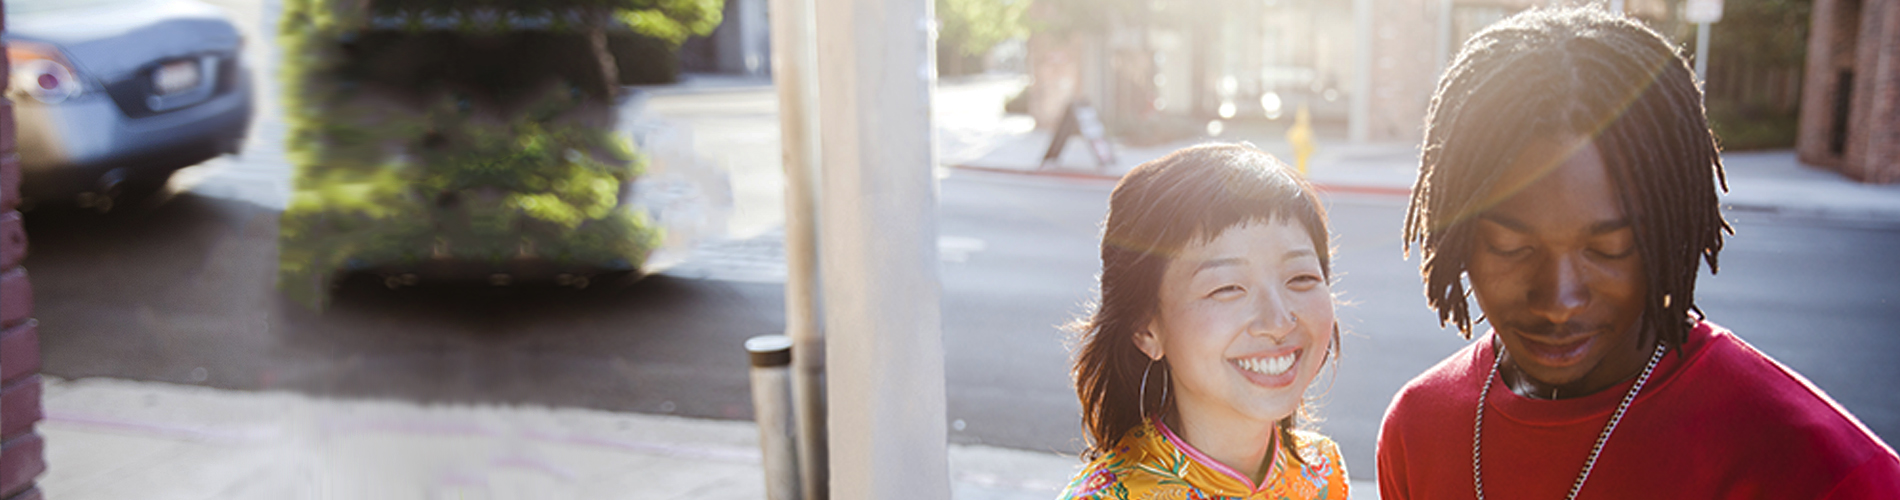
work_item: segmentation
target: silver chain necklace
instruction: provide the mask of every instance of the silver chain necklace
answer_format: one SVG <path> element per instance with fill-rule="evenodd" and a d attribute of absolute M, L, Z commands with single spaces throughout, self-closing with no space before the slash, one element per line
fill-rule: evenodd
<path fill-rule="evenodd" d="M 1665 352 L 1664 346 L 1659 342 L 1652 357 L 1630 390 L 1625 396 L 1598 437 L 1576 480 L 1568 493 L 1566 500 L 1575 500 L 1592 469 L 1607 440 Z M 1491 378 L 1497 375 L 1503 352 L 1495 352 L 1493 366 L 1482 387 L 1478 403 L 1474 428 L 1473 451 L 1473 471 L 1474 487 L 1478 500 L 1484 500 L 1484 490 L 1482 485 L 1480 451 L 1484 404 L 1487 397 Z"/>

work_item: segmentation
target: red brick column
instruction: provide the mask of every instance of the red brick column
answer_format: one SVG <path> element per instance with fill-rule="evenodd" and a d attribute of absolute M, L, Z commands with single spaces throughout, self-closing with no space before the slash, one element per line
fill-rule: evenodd
<path fill-rule="evenodd" d="M 1900 180 L 1900 145 L 1895 144 L 1900 138 L 1900 90 L 1900 0 L 1867 0 L 1862 5 L 1856 57 L 1855 108 L 1852 114 L 1843 172 L 1851 178 L 1867 183 L 1892 183 Z"/>
<path fill-rule="evenodd" d="M 31 317 L 33 299 L 27 272 L 21 265 L 27 253 L 27 240 L 18 208 L 21 170 L 16 149 L 13 104 L 0 95 L 0 500 L 37 500 L 42 497 L 34 482 L 45 469 L 43 440 L 35 431 L 35 423 L 42 418 L 40 360 L 36 323 Z M 0 51 L 0 83 L 8 80 L 4 51 Z M 0 29 L 4 29 L 4 19 L 0 17 Z"/>
<path fill-rule="evenodd" d="M 1817 0 L 1813 6 L 1797 143 L 1799 157 L 1803 162 L 1835 169 L 1856 180 L 1872 183 L 1900 182 L 1900 70 L 1900 0 Z M 1851 73 L 1854 79 L 1844 84 L 1843 75 Z M 1843 117 L 1841 102 L 1848 103 Z"/>

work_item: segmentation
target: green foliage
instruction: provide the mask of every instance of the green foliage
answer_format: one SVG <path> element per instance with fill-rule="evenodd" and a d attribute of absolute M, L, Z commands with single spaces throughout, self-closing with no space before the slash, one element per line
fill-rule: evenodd
<path fill-rule="evenodd" d="M 1025 14 L 1033 0 L 935 0 L 935 14 L 940 23 L 938 45 L 952 47 L 966 55 L 981 56 L 999 43 L 1009 39 L 1026 37 L 1029 32 Z"/>
<path fill-rule="evenodd" d="M 1726 0 L 1722 19 L 1712 26 L 1710 49 L 1711 61 L 1728 60 L 1745 60 L 1756 65 L 1768 67 L 1801 67 L 1804 61 L 1810 22 L 1812 1 L 1788 0 Z"/>
<path fill-rule="evenodd" d="M 619 71 L 619 83 L 623 85 L 641 85 L 675 83 L 681 70 L 677 44 L 647 36 L 628 33 L 609 36 L 608 42 Z"/>
<path fill-rule="evenodd" d="M 690 36 L 704 36 L 710 34 L 722 21 L 723 0 L 644 0 L 629 3 L 646 4 L 636 8 L 624 8 L 618 11 L 617 17 L 637 33 L 656 38 L 676 47 Z"/>
<path fill-rule="evenodd" d="M 1767 94 L 1768 88 L 1763 86 L 1750 90 L 1734 79 L 1758 79 L 1764 74 L 1800 74 L 1804 68 L 1812 2 L 1796 0 L 1727 0 L 1723 18 L 1711 26 L 1707 118 L 1725 150 L 1738 150 L 1794 147 L 1798 122 L 1798 100 Z"/>
<path fill-rule="evenodd" d="M 644 160 L 627 140 L 614 134 L 610 123 L 587 117 L 612 113 L 610 101 L 575 90 L 574 82 L 555 82 L 520 95 L 534 98 L 504 114 L 475 103 L 451 82 L 432 84 L 442 88 L 387 88 L 343 77 L 339 70 L 349 64 L 344 42 L 358 37 L 369 21 L 354 1 L 286 0 L 281 28 L 283 102 L 288 129 L 287 152 L 295 171 L 293 194 L 280 222 L 279 285 L 291 298 L 319 308 L 327 301 L 328 285 L 341 271 L 412 266 L 431 260 L 501 264 L 527 257 L 561 265 L 607 269 L 636 269 L 659 242 L 660 232 L 625 200 L 628 186 L 644 169 Z M 626 6 L 669 4 L 626 0 L 544 2 L 476 0 L 454 6 Z M 377 3 L 377 7 L 434 8 L 447 2 L 415 0 Z"/>
<path fill-rule="evenodd" d="M 412 30 L 426 29 L 429 16 L 446 17 L 458 31 L 471 32 L 491 30 L 503 24 L 528 19 L 544 19 L 552 30 L 573 30 L 583 24 L 611 16 L 623 23 L 635 33 L 660 40 L 676 47 L 689 36 L 706 36 L 721 23 L 724 0 L 285 0 L 280 32 L 304 31 L 331 35 L 368 28 L 375 16 L 401 16 L 405 28 Z"/>
<path fill-rule="evenodd" d="M 1794 147 L 1798 131 L 1798 111 L 1776 109 L 1770 106 L 1754 105 L 1717 100 L 1709 102 L 1707 113 L 1708 120 L 1724 151 L 1787 148 Z"/>

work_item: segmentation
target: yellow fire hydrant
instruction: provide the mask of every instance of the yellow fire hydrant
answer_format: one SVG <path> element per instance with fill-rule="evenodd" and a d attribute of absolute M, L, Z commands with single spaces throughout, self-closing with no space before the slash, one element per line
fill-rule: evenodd
<path fill-rule="evenodd" d="M 1303 103 L 1297 110 L 1294 124 L 1287 132 L 1287 139 L 1293 148 L 1296 162 L 1296 169 L 1301 176 L 1308 176 L 1309 160 L 1315 150 L 1314 132 L 1312 128 L 1309 110 Z"/>

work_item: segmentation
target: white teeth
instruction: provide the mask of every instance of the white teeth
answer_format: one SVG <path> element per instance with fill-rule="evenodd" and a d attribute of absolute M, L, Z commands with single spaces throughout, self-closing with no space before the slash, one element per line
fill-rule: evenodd
<path fill-rule="evenodd" d="M 1237 363 L 1244 369 L 1269 376 L 1282 374 L 1293 366 L 1297 352 L 1271 358 L 1250 358 L 1238 360 Z"/>

